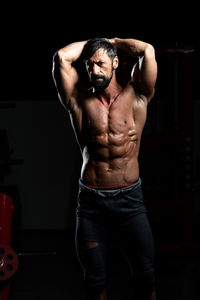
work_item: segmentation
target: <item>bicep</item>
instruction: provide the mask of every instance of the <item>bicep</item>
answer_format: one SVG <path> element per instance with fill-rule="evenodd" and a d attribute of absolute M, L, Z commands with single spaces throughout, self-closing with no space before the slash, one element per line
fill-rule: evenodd
<path fill-rule="evenodd" d="M 134 67 L 132 73 L 132 79 L 136 88 L 139 92 L 139 93 L 143 95 L 149 100 L 153 97 L 155 85 L 157 77 L 157 65 L 155 57 L 155 53 L 154 48 L 150 45 L 148 45 L 147 49 L 146 49 L 143 57 L 140 57 L 138 61 Z"/>
<path fill-rule="evenodd" d="M 52 72 L 54 81 L 58 92 L 59 97 L 61 101 L 64 106 L 68 105 L 69 102 L 76 90 L 76 86 L 79 80 L 79 77 L 77 72 L 70 62 L 62 60 L 63 59 L 59 57 L 58 53 L 56 53 L 53 60 L 53 68 Z"/>

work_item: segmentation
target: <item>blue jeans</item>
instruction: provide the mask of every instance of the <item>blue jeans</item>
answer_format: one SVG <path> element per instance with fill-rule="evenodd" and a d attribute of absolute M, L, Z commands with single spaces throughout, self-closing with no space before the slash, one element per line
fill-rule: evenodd
<path fill-rule="evenodd" d="M 108 244 L 113 237 L 118 241 L 120 246 L 127 258 L 132 271 L 134 282 L 134 287 L 135 293 L 139 295 L 140 299 L 147 299 L 155 288 L 154 263 L 154 244 L 151 229 L 148 220 L 144 203 L 141 182 L 141 178 L 134 184 L 127 187 L 108 190 L 109 189 L 99 189 L 91 188 L 85 185 L 79 179 L 78 205 L 76 211 L 77 220 L 76 221 L 76 247 L 79 260 L 84 272 L 84 276 L 87 293 L 99 294 L 106 287 L 106 265 L 108 250 Z M 84 246 L 86 241 L 93 242 L 97 242 L 97 246 L 90 248 Z"/>

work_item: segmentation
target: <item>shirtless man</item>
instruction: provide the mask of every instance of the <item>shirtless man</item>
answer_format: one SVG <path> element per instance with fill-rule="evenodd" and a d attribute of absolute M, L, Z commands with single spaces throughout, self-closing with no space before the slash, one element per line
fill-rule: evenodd
<path fill-rule="evenodd" d="M 79 183 L 78 204 L 77 208 L 76 245 L 78 258 L 84 271 L 86 300 L 106 300 L 106 264 L 108 243 L 113 235 L 117 235 L 117 239 L 128 259 L 132 272 L 134 299 L 156 300 L 154 269 L 154 248 L 152 235 L 147 217 L 142 194 L 141 181 L 139 174 L 138 156 L 142 131 L 145 124 L 148 104 L 153 97 L 157 74 L 157 67 L 153 45 L 138 40 L 117 38 L 107 39 L 95 39 L 87 41 L 74 42 L 61 49 L 54 55 L 53 76 L 60 101 L 69 113 L 74 131 L 82 153 L 83 161 Z M 125 84 L 121 84 L 119 78 L 123 76 L 126 62 L 122 64 L 121 72 L 118 80 L 117 73 L 121 61 L 117 52 L 124 53 L 123 59 L 130 57 L 135 57 L 136 61 L 129 76 L 129 80 Z M 81 78 L 81 73 L 75 63 L 80 60 L 84 61 L 90 84 L 89 88 Z"/>

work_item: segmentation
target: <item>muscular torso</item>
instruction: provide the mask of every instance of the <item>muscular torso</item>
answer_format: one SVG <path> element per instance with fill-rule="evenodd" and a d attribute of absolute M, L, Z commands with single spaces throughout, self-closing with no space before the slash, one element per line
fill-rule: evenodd
<path fill-rule="evenodd" d="M 141 136 L 146 118 L 146 105 L 143 101 L 138 99 L 131 84 L 128 84 L 117 97 L 110 106 L 105 104 L 93 95 L 91 95 L 81 100 L 78 106 L 75 105 L 71 111 L 73 126 L 80 146 L 82 151 L 83 163 L 81 173 L 81 178 L 85 184 L 96 186 L 115 186 L 131 184 L 137 181 L 139 176 L 138 156 Z"/>

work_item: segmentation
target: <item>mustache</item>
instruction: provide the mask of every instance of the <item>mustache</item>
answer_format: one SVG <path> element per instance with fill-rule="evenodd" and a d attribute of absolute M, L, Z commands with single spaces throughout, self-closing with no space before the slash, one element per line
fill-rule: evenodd
<path fill-rule="evenodd" d="M 101 79 L 105 79 L 105 76 L 103 75 L 92 75 L 91 78 L 91 80 Z"/>

